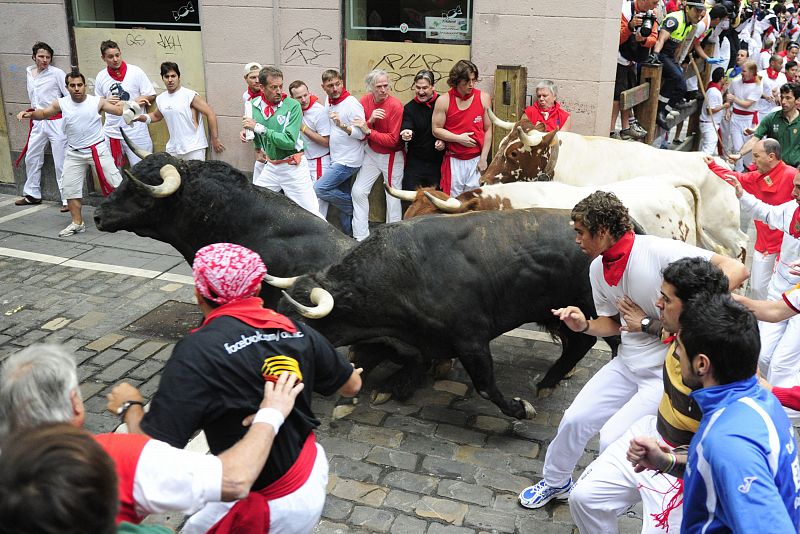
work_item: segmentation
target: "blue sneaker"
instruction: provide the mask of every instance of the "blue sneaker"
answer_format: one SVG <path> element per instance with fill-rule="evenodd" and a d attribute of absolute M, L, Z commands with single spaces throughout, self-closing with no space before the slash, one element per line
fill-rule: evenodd
<path fill-rule="evenodd" d="M 545 505 L 553 499 L 565 500 L 569 498 L 569 494 L 573 486 L 573 482 L 571 478 L 564 486 L 557 488 L 550 487 L 543 479 L 536 484 L 525 489 L 520 493 L 518 499 L 521 506 L 531 509 L 536 509 Z"/>

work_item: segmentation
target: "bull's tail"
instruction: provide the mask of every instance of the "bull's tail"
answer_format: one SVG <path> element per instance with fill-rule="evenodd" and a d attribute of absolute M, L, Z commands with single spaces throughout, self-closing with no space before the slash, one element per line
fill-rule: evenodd
<path fill-rule="evenodd" d="M 697 245 L 716 252 L 719 248 L 719 243 L 708 235 L 705 231 L 700 219 L 701 207 L 701 200 L 700 191 L 694 183 L 687 181 L 681 181 L 674 184 L 676 188 L 682 188 L 688 190 L 692 196 L 693 200 L 693 214 L 696 230 L 696 241 Z"/>

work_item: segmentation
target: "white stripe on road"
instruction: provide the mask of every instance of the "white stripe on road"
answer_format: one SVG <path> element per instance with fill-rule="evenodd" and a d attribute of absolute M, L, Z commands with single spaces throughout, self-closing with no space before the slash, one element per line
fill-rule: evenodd
<path fill-rule="evenodd" d="M 0 207 L 1 207 L 13 204 L 16 202 L 16 198 L 11 198 L 4 200 L 0 200 Z"/>
<path fill-rule="evenodd" d="M 5 222 L 19 218 L 40 211 L 49 207 L 49 205 L 45 204 L 41 204 L 39 205 L 24 209 L 12 214 L 0 217 L 0 224 Z"/>
<path fill-rule="evenodd" d="M 58 265 L 80 269 L 127 275 L 150 279 L 158 279 L 192 285 L 193 281 L 192 277 L 170 273 L 152 270 L 108 264 L 84 261 L 44 254 L 0 247 L 0 256 L 8 257 Z"/>

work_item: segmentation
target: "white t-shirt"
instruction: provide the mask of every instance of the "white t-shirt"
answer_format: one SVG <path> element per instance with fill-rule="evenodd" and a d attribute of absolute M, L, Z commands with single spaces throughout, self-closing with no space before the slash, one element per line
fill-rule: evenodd
<path fill-rule="evenodd" d="M 769 102 L 764 98 L 772 95 L 774 89 L 778 89 L 787 82 L 786 76 L 783 72 L 779 72 L 775 80 L 769 78 L 766 69 L 758 73 L 761 78 L 762 92 L 762 96 L 758 103 L 758 111 L 762 113 L 769 113 L 781 109 L 779 101 Z"/>
<path fill-rule="evenodd" d="M 155 95 L 155 90 L 151 82 L 142 69 L 134 65 L 126 64 L 127 68 L 124 79 L 120 82 L 113 79 L 108 73 L 108 69 L 104 69 L 98 73 L 95 82 L 95 95 L 108 98 L 113 95 L 117 96 L 122 100 L 134 100 L 142 96 L 148 96 Z M 136 121 L 126 126 L 121 116 L 107 115 L 104 128 L 105 133 L 109 138 L 122 139 L 119 128 L 124 127 L 127 135 L 139 138 L 147 131 L 147 124 Z"/>
<path fill-rule="evenodd" d="M 59 99 L 59 105 L 62 111 L 64 131 L 69 147 L 73 149 L 84 149 L 105 141 L 99 110 L 100 104 L 100 97 L 92 95 L 86 95 L 85 100 L 79 103 L 74 102 L 71 96 L 66 96 Z"/>
<path fill-rule="evenodd" d="M 330 136 L 331 130 L 330 118 L 324 106 L 317 101 L 306 110 L 303 111 L 303 123 L 309 128 L 322 136 Z M 330 153 L 329 147 L 318 144 L 303 134 L 303 138 L 305 146 L 305 154 L 308 159 L 315 159 Z"/>
<path fill-rule="evenodd" d="M 733 102 L 733 108 L 748 112 L 758 111 L 758 101 L 761 97 L 763 89 L 762 84 L 758 82 L 750 83 L 744 83 L 743 78 L 742 77 L 738 77 L 732 81 L 732 82 L 728 91 L 739 99 L 752 101 L 755 103 L 749 108 L 744 108 Z M 738 116 L 743 117 L 743 115 Z"/>
<path fill-rule="evenodd" d="M 137 514 L 141 517 L 150 514 L 177 511 L 187 514 L 195 513 L 208 503 L 220 501 L 223 469 L 221 460 L 216 456 L 175 448 L 162 441 L 150 439 L 142 450 L 135 472 L 133 494 Z"/>
<path fill-rule="evenodd" d="M 60 69 L 51 65 L 46 69 L 40 72 L 34 77 L 32 72 L 36 69 L 36 65 L 27 67 L 26 71 L 27 85 L 27 90 L 31 106 L 35 109 L 44 109 L 48 107 L 56 100 L 64 96 L 68 96 L 68 92 L 65 84 L 65 73 Z"/>
<path fill-rule="evenodd" d="M 350 167 L 359 167 L 363 164 L 364 150 L 364 134 L 361 129 L 352 126 L 352 135 L 348 135 L 344 129 L 332 125 L 329 143 L 330 147 L 331 160 L 333 164 L 338 163 Z M 351 95 L 338 104 L 332 105 L 326 101 L 326 113 L 337 112 L 342 123 L 349 126 L 354 118 L 365 119 L 365 113 L 363 107 L 355 97 Z"/>
<path fill-rule="evenodd" d="M 714 253 L 679 241 L 647 235 L 636 235 L 626 268 L 618 285 L 610 286 L 603 277 L 602 256 L 597 257 L 591 262 L 589 275 L 596 309 L 598 316 L 614 317 L 620 313 L 616 303 L 626 295 L 649 316 L 655 318 L 660 316 L 655 304 L 660 295 L 663 270 L 672 262 L 685 257 L 699 257 L 710 259 Z M 662 366 L 668 348 L 657 336 L 636 332 L 622 332 L 618 356 L 629 369 L 638 370 Z M 625 321 L 620 317 L 621 324 L 626 325 Z"/>
<path fill-rule="evenodd" d="M 719 89 L 715 87 L 707 88 L 706 94 L 706 98 L 701 107 L 701 115 L 700 119 L 705 122 L 710 122 L 708 107 L 715 109 L 723 105 L 723 96 Z M 719 128 L 724 114 L 724 109 L 719 109 L 721 110 L 713 114 L 714 123 L 718 129 Z"/>
<path fill-rule="evenodd" d="M 166 151 L 173 155 L 184 154 L 209 147 L 203 125 L 203 115 L 190 107 L 194 98 L 198 93 L 183 86 L 173 93 L 166 91 L 156 97 L 156 103 L 167 124 L 170 135 L 169 140 L 166 145 Z"/>

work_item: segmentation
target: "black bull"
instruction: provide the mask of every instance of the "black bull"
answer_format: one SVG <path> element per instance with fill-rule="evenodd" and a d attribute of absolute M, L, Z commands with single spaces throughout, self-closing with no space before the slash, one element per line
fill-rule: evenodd
<path fill-rule="evenodd" d="M 568 210 L 531 209 L 502 212 L 482 212 L 440 217 L 424 217 L 381 227 L 339 262 L 323 270 L 300 277 L 288 294 L 305 305 L 312 288 L 319 286 L 331 293 L 336 303 L 328 316 L 307 321 L 337 346 L 373 342 L 390 344 L 404 360 L 405 366 L 394 379 L 413 381 L 432 358 L 458 356 L 480 394 L 495 403 L 505 414 L 518 418 L 527 416 L 525 401 L 506 399 L 496 385 L 489 344 L 492 339 L 524 323 L 536 322 L 562 339 L 562 354 L 537 386 L 554 387 L 594 345 L 596 338 L 571 331 L 552 315 L 551 309 L 575 304 L 588 316 L 595 314 L 588 274 L 589 258 L 575 245 Z M 286 297 L 279 302 L 279 311 L 296 315 L 294 308 Z"/>
<path fill-rule="evenodd" d="M 208 244 L 226 242 L 241 244 L 260 254 L 271 274 L 281 276 L 314 271 L 339 260 L 356 243 L 326 222 L 310 214 L 282 195 L 253 185 L 243 174 L 226 163 L 214 161 L 202 162 L 194 161 L 182 162 L 162 152 L 147 157 L 133 168 L 132 173 L 142 183 L 127 178 L 96 210 L 94 217 L 98 230 L 112 232 L 126 230 L 170 244 L 192 265 L 197 250 Z M 161 184 L 160 169 L 166 164 L 175 165 L 181 176 L 181 183 L 176 192 L 163 198 L 154 198 L 141 183 L 152 186 Z M 275 307 L 280 296 L 280 290 L 265 285 L 262 295 L 267 306 Z"/>

